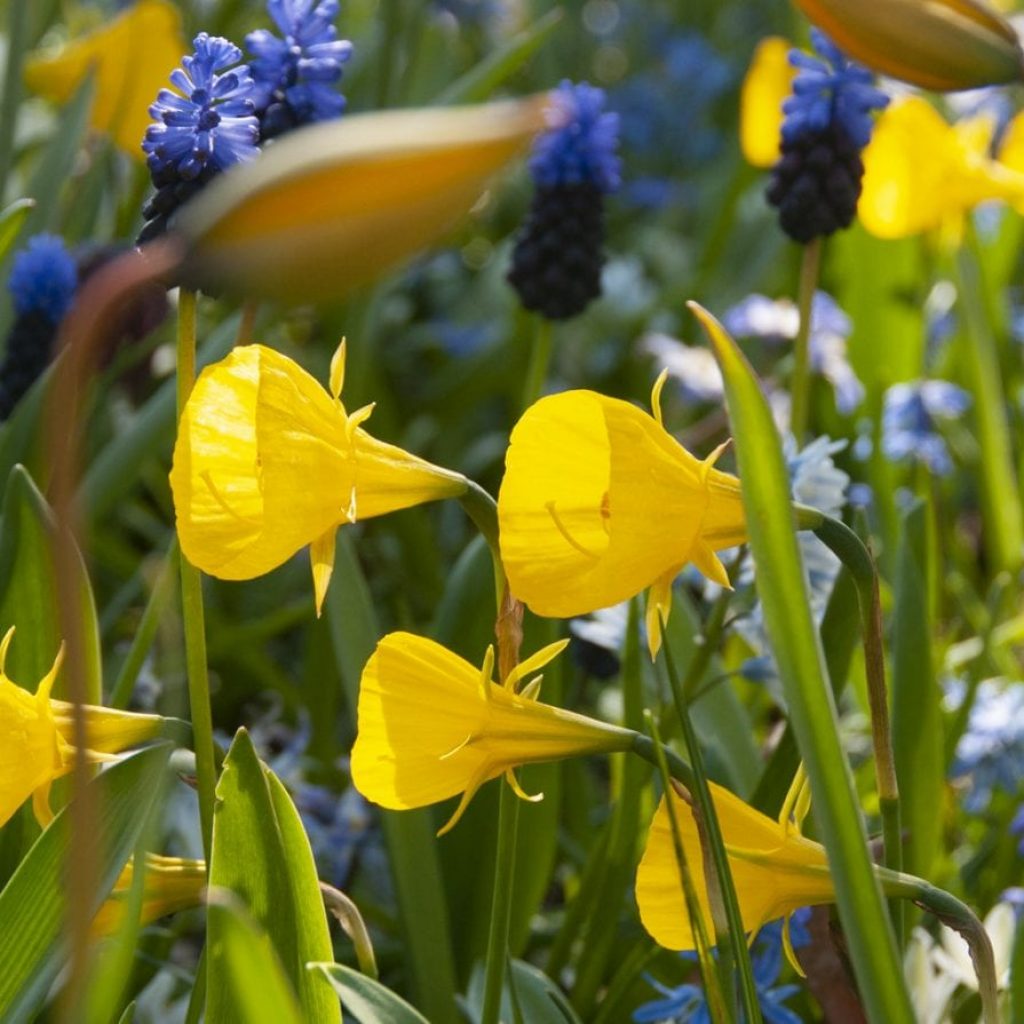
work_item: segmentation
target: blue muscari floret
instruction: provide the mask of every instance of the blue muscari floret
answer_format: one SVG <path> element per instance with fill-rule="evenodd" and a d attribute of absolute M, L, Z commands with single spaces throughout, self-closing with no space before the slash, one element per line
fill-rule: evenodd
<path fill-rule="evenodd" d="M 790 51 L 789 61 L 799 71 L 792 85 L 793 93 L 783 104 L 784 119 L 782 134 L 784 140 L 791 141 L 807 132 L 821 132 L 833 124 L 841 125 L 849 139 L 859 148 L 865 147 L 870 139 L 872 127 L 871 112 L 885 107 L 889 101 L 887 96 L 873 86 L 873 76 L 869 70 L 849 60 L 823 32 L 813 28 L 810 35 L 818 58 L 797 50 Z"/>
<path fill-rule="evenodd" d="M 970 396 L 962 389 L 946 381 L 929 380 L 897 384 L 888 389 L 884 398 L 882 421 L 882 448 L 886 457 L 894 462 L 917 461 L 923 464 L 933 473 L 942 476 L 947 475 L 953 470 L 953 463 L 945 441 L 938 431 L 936 420 L 953 420 L 963 415 L 971 404 Z"/>
<path fill-rule="evenodd" d="M 574 84 L 567 80 L 561 83 L 553 95 L 550 129 L 537 138 L 529 165 L 534 180 L 538 186 L 555 186 L 592 184 L 605 193 L 615 192 L 621 180 L 621 162 L 616 152 L 619 138 L 619 119 L 617 114 L 605 110 L 605 92 L 586 83 Z"/>
<path fill-rule="evenodd" d="M 341 114 L 346 100 L 335 87 L 342 75 L 342 66 L 352 55 L 352 43 L 346 40 L 339 40 L 334 22 L 339 12 L 339 0 L 322 0 L 314 5 L 315 0 L 268 0 L 267 10 L 281 34 L 280 38 L 269 30 L 257 30 L 246 35 L 246 47 L 252 55 L 251 68 L 256 87 L 254 96 L 257 111 L 264 111 L 278 92 L 284 96 L 298 124 L 304 124 L 331 119 Z"/>
<path fill-rule="evenodd" d="M 164 88 L 148 111 L 156 121 L 148 128 L 142 147 L 148 155 L 148 165 L 155 180 L 176 176 L 184 180 L 196 179 L 207 168 L 222 171 L 232 165 L 253 158 L 258 152 L 259 128 L 252 97 L 254 85 L 248 66 L 238 64 L 242 57 L 240 49 L 225 39 L 203 32 L 194 39 L 195 55 L 184 57 L 181 67 L 172 72 L 170 79 L 183 96 Z"/>
<path fill-rule="evenodd" d="M 779 920 L 767 925 L 759 932 L 753 948 L 752 973 L 762 1014 L 767 1024 L 802 1024 L 801 1018 L 783 1003 L 801 989 L 797 984 L 777 985 L 783 961 L 782 934 L 783 922 Z M 632 1015 L 633 1022 L 641 1024 L 711 1024 L 711 1017 L 702 985 L 690 983 L 670 988 L 646 974 L 645 979 L 664 997 L 641 1005 Z M 811 941 L 805 925 L 809 908 L 803 908 L 790 917 L 790 939 L 794 950 L 807 944 Z M 687 959 L 694 959 L 693 954 L 682 954 Z"/>
<path fill-rule="evenodd" d="M 16 314 L 43 313 L 54 325 L 61 320 L 73 301 L 77 285 L 77 271 L 75 262 L 60 236 L 44 233 L 30 238 L 25 248 L 14 256 L 8 284 Z"/>

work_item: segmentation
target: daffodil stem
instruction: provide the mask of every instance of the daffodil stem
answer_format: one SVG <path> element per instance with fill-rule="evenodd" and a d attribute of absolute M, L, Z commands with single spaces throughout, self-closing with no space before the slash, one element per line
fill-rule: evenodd
<path fill-rule="evenodd" d="M 883 836 L 885 865 L 893 871 L 902 871 L 902 829 L 899 790 L 892 741 L 886 680 L 877 566 L 868 549 L 857 535 L 843 523 L 814 510 L 798 508 L 798 523 L 811 529 L 832 550 L 851 574 L 857 590 L 862 626 L 864 656 L 880 812 Z M 895 902 L 891 907 L 897 940 L 902 948 L 903 930 L 903 907 Z"/>
<path fill-rule="evenodd" d="M 694 811 L 706 858 L 705 876 L 709 884 L 709 900 L 713 908 L 718 901 L 711 885 L 717 886 L 724 921 L 716 921 L 716 934 L 721 961 L 725 966 L 727 950 L 737 968 L 741 1002 L 745 1020 L 751 1024 L 760 1024 L 762 1017 L 740 910 L 721 831 L 708 783 L 703 769 L 701 750 L 690 716 L 685 689 L 676 669 L 669 642 L 666 636 L 662 648 L 668 676 L 692 770 L 693 784 L 691 791 L 695 799 Z M 704 635 L 704 645 L 712 650 L 718 641 L 709 634 Z M 729 983 L 726 993 L 727 1001 L 732 1004 L 733 987 Z M 716 633 L 721 633 L 721 624 L 717 624 Z M 665 635 L 665 624 L 662 620 L 662 634 Z"/>
<path fill-rule="evenodd" d="M 467 480 L 467 489 L 458 499 L 464 510 L 485 540 L 491 553 L 494 571 L 496 594 L 496 607 L 500 608 L 506 588 L 505 576 L 500 554 L 498 529 L 497 506 L 492 496 L 483 488 L 472 480 Z"/>
<path fill-rule="evenodd" d="M 539 317 L 537 321 L 537 329 L 534 335 L 521 408 L 525 411 L 541 397 L 547 376 L 551 358 L 553 339 L 553 325 L 547 318 Z"/>
<path fill-rule="evenodd" d="M 199 571 L 181 554 L 180 573 L 187 677 L 196 763 L 198 796 L 202 839 L 206 861 L 210 862 L 215 791 L 215 768 L 212 717 L 206 651 L 204 609 Z M 193 387 L 196 364 L 196 328 L 197 294 L 182 288 L 179 294 L 177 347 L 177 407 L 179 419 Z"/>
<path fill-rule="evenodd" d="M 804 247 L 802 256 L 798 287 L 799 322 L 797 335 L 794 341 L 794 362 L 790 388 L 791 398 L 791 432 L 798 445 L 802 445 L 808 422 L 810 382 L 810 335 L 813 307 L 813 300 L 820 276 L 822 238 L 815 238 Z"/>

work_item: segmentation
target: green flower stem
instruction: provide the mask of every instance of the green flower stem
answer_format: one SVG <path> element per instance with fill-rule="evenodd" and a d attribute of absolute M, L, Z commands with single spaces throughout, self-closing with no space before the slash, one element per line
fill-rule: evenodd
<path fill-rule="evenodd" d="M 812 529 L 849 570 L 856 586 L 860 611 L 880 814 L 882 822 L 885 864 L 892 871 L 902 870 L 902 833 L 899 791 L 893 750 L 886 681 L 878 575 L 874 560 L 860 538 L 842 522 L 813 510 L 798 508 L 798 520 L 803 527 Z M 900 903 L 892 904 L 893 920 L 897 939 L 902 949 L 903 911 Z"/>
<path fill-rule="evenodd" d="M 550 364 L 553 341 L 553 325 L 547 318 L 539 317 L 537 321 L 537 329 L 534 333 L 529 365 L 523 394 L 522 407 L 524 411 L 537 401 L 541 396 Z"/>
<path fill-rule="evenodd" d="M 204 610 L 200 574 L 182 553 L 180 571 L 187 676 L 197 772 L 197 784 L 202 838 L 206 862 L 210 863 L 216 776 L 209 680 L 207 667 Z M 193 387 L 196 367 L 196 322 L 197 302 L 195 293 L 181 288 L 179 295 L 177 344 L 177 407 L 179 419 Z"/>
<path fill-rule="evenodd" d="M 703 766 L 700 746 L 690 717 L 686 691 L 676 670 L 669 643 L 665 642 L 662 647 L 677 715 L 681 725 L 695 784 L 691 791 L 695 799 L 695 810 L 705 858 L 705 877 L 708 881 L 708 897 L 713 909 L 719 899 L 723 918 L 715 921 L 717 943 L 722 967 L 725 974 L 726 1000 L 731 1005 L 733 989 L 727 952 L 731 952 L 731 957 L 737 968 L 744 1019 L 752 1024 L 758 1024 L 762 1019 L 741 913 L 716 812 Z M 706 634 L 703 647 L 712 650 L 716 648 L 722 627 L 719 621 L 715 632 Z"/>
<path fill-rule="evenodd" d="M 807 428 L 809 407 L 810 377 L 810 360 L 809 343 L 814 295 L 819 281 L 822 249 L 822 238 L 815 238 L 804 247 L 801 264 L 798 289 L 799 327 L 794 344 L 794 363 L 790 389 L 791 397 L 791 432 L 798 445 L 802 444 Z"/>
<path fill-rule="evenodd" d="M 500 554 L 497 512 L 497 506 L 493 497 L 483 488 L 472 480 L 467 480 L 467 489 L 458 499 L 464 510 L 476 527 L 488 545 L 492 558 L 496 596 L 496 607 L 500 608 L 506 587 L 505 576 Z"/>

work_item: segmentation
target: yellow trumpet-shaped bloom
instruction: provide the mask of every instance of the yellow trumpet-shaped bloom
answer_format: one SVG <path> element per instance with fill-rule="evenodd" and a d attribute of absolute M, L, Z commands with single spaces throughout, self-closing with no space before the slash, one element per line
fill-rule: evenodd
<path fill-rule="evenodd" d="M 866 229 L 880 238 L 894 239 L 934 230 L 947 245 L 960 242 L 965 217 L 975 205 L 988 200 L 1002 200 L 1019 205 L 1024 204 L 1024 172 L 989 157 L 995 123 L 987 114 L 969 118 L 951 125 L 924 99 L 910 96 L 891 105 L 881 114 L 864 156 L 865 172 L 858 214 Z"/>
<path fill-rule="evenodd" d="M 782 105 L 791 92 L 795 70 L 790 64 L 788 58 L 791 45 L 786 39 L 772 36 L 761 40 L 756 49 L 742 86 L 740 100 L 740 144 L 744 157 L 754 167 L 769 168 L 779 159 L 781 134 L 783 119 Z"/>
<path fill-rule="evenodd" d="M 51 698 L 50 694 L 62 661 L 62 652 L 58 654 L 53 666 L 40 682 L 34 694 L 20 687 L 5 674 L 4 665 L 15 630 L 12 626 L 0 642 L 0 826 L 8 821 L 27 798 L 33 797 L 35 813 L 41 824 L 46 825 L 52 817 L 48 800 L 51 783 L 72 769 L 74 758 L 72 705 Z M 88 740 L 87 757 L 96 762 L 109 760 L 116 753 L 154 737 L 161 730 L 162 720 L 159 716 L 134 714 L 96 706 L 84 706 Z"/>
<path fill-rule="evenodd" d="M 878 71 L 931 90 L 957 90 L 1015 81 L 1022 77 L 1022 52 L 1015 32 L 1010 23 L 980 0 L 796 0 L 797 6 L 853 58 Z"/>
<path fill-rule="evenodd" d="M 778 821 L 773 821 L 725 789 L 712 783 L 711 790 L 745 930 L 752 933 L 769 921 L 786 916 L 799 907 L 833 902 L 835 892 L 824 847 L 800 834 L 798 826 L 789 819 L 792 808 L 789 804 Z M 679 951 L 697 948 L 685 902 L 666 803 L 664 796 L 653 819 L 637 875 L 636 896 L 642 924 L 659 945 Z M 692 806 L 673 789 L 669 797 L 674 803 L 688 868 L 691 872 L 707 935 L 714 933 L 707 893 L 703 848 Z"/>
<path fill-rule="evenodd" d="M 142 927 L 164 916 L 199 905 L 202 901 L 207 882 L 206 863 L 201 860 L 187 859 L 148 854 L 145 860 L 145 874 L 139 923 Z M 133 880 L 134 864 L 129 862 L 120 875 L 109 897 L 101 906 L 92 923 L 93 937 L 102 937 L 116 934 L 123 923 L 126 903 Z"/>
<path fill-rule="evenodd" d="M 90 125 L 95 131 L 109 135 L 117 146 L 141 162 L 146 158 L 140 145 L 151 118 L 147 110 L 186 50 L 179 9 L 167 0 L 140 0 L 107 24 L 66 45 L 60 52 L 52 56 L 44 54 L 29 58 L 25 65 L 25 81 L 31 90 L 56 103 L 67 103 L 90 75 L 94 76 L 94 93 L 90 115 Z"/>
<path fill-rule="evenodd" d="M 535 700 L 541 679 L 532 679 L 520 690 L 520 683 L 538 671 L 565 648 L 567 641 L 549 645 L 519 665 L 500 686 L 492 681 L 494 654 L 490 648 L 480 670 L 436 642 L 400 631 L 383 637 L 363 671 L 358 702 L 358 730 L 351 761 L 353 783 L 366 798 L 391 810 L 423 807 L 462 793 L 461 801 L 442 833 L 453 827 L 480 786 L 503 773 L 520 798 L 529 799 L 520 788 L 512 770 L 518 765 L 630 748 L 633 733 Z"/>
<path fill-rule="evenodd" d="M 657 381 L 652 397 L 654 417 L 626 402 L 581 389 L 543 398 L 528 409 L 512 432 L 498 503 L 501 556 L 512 593 L 538 615 L 567 618 L 619 603 L 649 587 L 647 614 L 648 641 L 653 657 L 660 645 L 660 622 L 668 616 L 671 583 L 686 564 L 692 562 L 711 579 L 728 587 L 728 576 L 715 552 L 745 541 L 746 527 L 738 479 L 712 468 L 721 448 L 702 461 L 683 448 L 662 426 L 659 401 L 664 374 Z"/>
<path fill-rule="evenodd" d="M 186 241 L 185 275 L 196 286 L 291 302 L 335 301 L 346 292 L 369 281 L 434 242 L 477 202 L 493 175 L 524 150 L 534 136 L 547 127 L 547 95 L 526 99 L 459 108 L 449 107 L 361 114 L 302 128 L 277 141 L 258 158 L 231 169 L 183 208 L 174 225 Z"/>
<path fill-rule="evenodd" d="M 306 545 L 310 545 L 318 612 L 333 568 L 335 534 L 337 526 L 465 492 L 466 479 L 370 436 L 361 426 L 373 410 L 371 405 L 349 414 L 340 399 L 344 370 L 344 341 L 332 362 L 330 394 L 293 360 L 261 344 L 236 348 L 226 359 L 203 370 L 181 416 L 170 478 L 182 551 L 195 566 L 211 575 L 226 579 L 249 579 L 270 571 Z"/>

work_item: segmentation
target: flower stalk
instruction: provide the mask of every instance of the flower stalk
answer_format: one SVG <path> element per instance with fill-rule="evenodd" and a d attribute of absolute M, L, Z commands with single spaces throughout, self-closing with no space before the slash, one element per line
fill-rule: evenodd
<path fill-rule="evenodd" d="M 803 246 L 798 291 L 799 326 L 794 345 L 794 364 L 790 390 L 792 403 L 790 426 L 791 432 L 798 445 L 802 444 L 807 431 L 810 399 L 810 348 L 809 341 L 812 322 L 814 296 L 820 276 L 822 249 L 822 239 L 819 235 Z"/>

